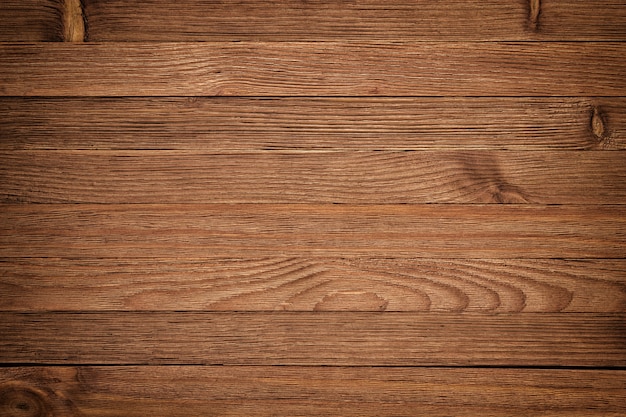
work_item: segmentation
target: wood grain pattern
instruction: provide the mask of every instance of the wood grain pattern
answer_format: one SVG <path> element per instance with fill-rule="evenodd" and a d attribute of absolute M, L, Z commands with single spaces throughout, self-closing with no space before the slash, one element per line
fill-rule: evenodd
<path fill-rule="evenodd" d="M 470 205 L 305 205 L 251 204 L 87 205 L 22 205 L 0 205 L 0 257 L 191 257 L 200 258 L 212 256 L 234 257 L 277 256 L 328 256 L 510 258 L 623 258 L 626 248 L 626 206 L 582 206 Z"/>
<path fill-rule="evenodd" d="M 358 40 L 366 39 L 385 40 L 626 40 L 626 10 L 621 3 L 608 0 L 581 1 L 571 0 L 542 0 L 533 25 L 529 1 L 519 0 L 446 0 L 434 2 L 426 0 L 403 0 L 399 1 L 371 0 L 344 1 L 322 0 L 282 0 L 268 4 L 264 1 L 222 1 L 209 3 L 197 0 L 185 0 L 174 2 L 166 0 L 152 0 L 139 2 L 128 0 L 85 0 L 85 8 L 89 23 L 90 41 L 165 41 L 218 40 L 225 41 L 248 40 Z"/>
<path fill-rule="evenodd" d="M 62 20 L 63 10 L 62 0 L 2 0 L 0 3 L 0 42 L 21 42 L 56 41 L 62 40 L 63 34 Z"/>
<path fill-rule="evenodd" d="M 24 364 L 202 364 L 299 365 L 428 366 L 432 365 L 455 366 L 540 366 L 621 367 L 626 364 L 626 318 L 624 314 L 559 313 L 486 315 L 482 314 L 382 313 L 341 312 L 209 313 L 178 312 L 162 313 L 113 312 L 105 313 L 0 313 L 0 362 Z"/>
<path fill-rule="evenodd" d="M 363 204 L 450 203 L 620 204 L 626 203 L 626 154 L 619 152 L 497 152 L 493 151 L 374 152 L 290 153 L 206 154 L 188 151 L 20 151 L 0 152 L 0 202 L 75 203 L 358 203 Z"/>
<path fill-rule="evenodd" d="M 613 42 L 487 43 L 450 42 L 386 43 L 307 42 L 250 42 L 206 43 L 186 43 L 0 44 L 0 95 L 19 96 L 154 96 L 188 95 L 261 96 L 491 96 L 622 96 L 626 95 L 626 44 Z"/>
<path fill-rule="evenodd" d="M 626 411 L 626 380 L 624 371 L 588 370 L 387 368 L 355 367 L 328 367 L 318 368 L 291 366 L 287 367 L 244 366 L 216 367 L 181 366 L 144 366 L 90 367 L 53 367 L 6 368 L 0 370 L 0 410 L 9 410 L 19 416 L 20 410 L 16 403 L 25 403 L 32 409 L 43 409 L 60 416 L 82 415 L 143 417 L 148 413 L 155 417 L 178 415 L 263 416 L 378 416 L 382 415 L 415 416 L 416 411 L 432 416 L 480 416 L 499 417 L 515 415 L 536 416 L 622 416 Z"/>
<path fill-rule="evenodd" d="M 619 98 L 284 98 L 167 97 L 155 98 L 0 98 L 0 150 L 31 149 L 175 149 L 216 152 L 287 149 L 294 150 L 449 150 L 480 149 L 535 150 L 626 149 L 626 99 Z M 596 123 L 595 134 L 591 121 L 595 113 L 602 126 Z"/>
<path fill-rule="evenodd" d="M 0 311 L 148 311 L 171 310 L 206 311 L 395 311 L 466 312 L 521 312 L 626 313 L 626 260 L 548 260 L 532 259 L 508 260 L 422 259 L 263 258 L 255 259 L 217 258 L 195 259 L 88 259 L 27 258 L 0 260 Z"/>

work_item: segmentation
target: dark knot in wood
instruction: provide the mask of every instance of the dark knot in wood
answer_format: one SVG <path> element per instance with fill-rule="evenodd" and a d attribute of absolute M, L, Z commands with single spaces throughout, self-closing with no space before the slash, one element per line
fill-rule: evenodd
<path fill-rule="evenodd" d="M 50 417 L 53 415 L 51 405 L 44 395 L 30 388 L 18 386 L 6 386 L 0 388 L 0 416 L 7 417 Z"/>

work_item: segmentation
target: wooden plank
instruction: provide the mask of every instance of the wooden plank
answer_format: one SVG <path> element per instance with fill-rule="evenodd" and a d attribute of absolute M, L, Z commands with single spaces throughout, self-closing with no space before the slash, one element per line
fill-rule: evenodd
<path fill-rule="evenodd" d="M 333 256 L 344 257 L 367 256 L 422 258 L 460 257 L 465 258 L 622 258 L 626 250 L 626 206 L 426 205 L 361 205 L 199 204 L 49 205 L 45 204 L 29 205 L 0 205 L 0 257 L 190 257 L 194 258 L 217 257 L 302 256 Z"/>
<path fill-rule="evenodd" d="M 184 0 L 173 2 L 166 0 L 153 0 L 138 2 L 126 0 L 85 0 L 84 4 L 89 24 L 89 33 L 91 41 L 227 41 L 248 40 L 313 41 L 342 39 L 347 40 L 506 40 L 626 40 L 626 11 L 620 2 L 601 0 L 586 2 L 571 0 L 542 0 L 533 24 L 529 1 L 519 0 L 504 1 L 492 0 L 442 0 L 435 2 L 424 0 L 404 0 L 391 2 L 380 0 L 335 1 L 331 0 L 282 0 L 269 3 L 259 0 L 242 2 L 237 1 L 204 2 L 196 0 Z"/>
<path fill-rule="evenodd" d="M 0 202 L 70 203 L 260 203 L 345 203 L 358 204 L 459 203 L 612 204 L 626 204 L 626 154 L 619 152 L 556 151 L 552 152 L 469 151 L 405 152 L 339 152 L 306 153 L 282 152 L 231 154 L 208 154 L 189 151 L 18 151 L 0 152 Z"/>
<path fill-rule="evenodd" d="M 179 98 L 15 98 L 0 98 L 0 150 L 31 149 L 176 149 L 214 152 L 287 149 L 292 150 L 379 150 L 486 149 L 535 150 L 626 149 L 626 98 L 330 98 Z M 603 132 L 598 135 L 592 129 L 591 120 L 597 111 Z"/>
<path fill-rule="evenodd" d="M 8 415 L 19 415 L 23 409 L 49 411 L 52 415 L 113 416 L 143 417 L 148 413 L 154 417 L 178 415 L 183 411 L 185 415 L 256 416 L 378 416 L 382 415 L 415 416 L 416 411 L 432 416 L 507 416 L 514 415 L 537 416 L 620 416 L 626 413 L 626 372 L 613 370 L 474 369 L 337 367 L 193 366 L 142 366 L 106 367 L 90 366 L 86 367 L 24 367 L 0 369 L 0 410 L 9 411 Z"/>
<path fill-rule="evenodd" d="M 626 96 L 626 44 L 612 42 L 486 43 L 450 42 L 387 43 L 295 42 L 246 42 L 218 43 L 192 43 L 0 44 L 0 96 L 165 96 L 177 95 L 272 96 L 282 95 L 303 96 L 510 96 L 515 95 L 538 96 Z"/>
<path fill-rule="evenodd" d="M 46 41 L 61 41 L 63 38 L 63 29 L 62 25 L 63 7 L 60 0 L 2 0 L 0 3 L 0 42 L 12 42 L 25 41 L 29 42 Z"/>
<path fill-rule="evenodd" d="M 109 311 L 113 310 L 264 311 L 280 310 L 297 311 L 384 311 L 479 312 L 519 312 L 626 313 L 626 260 L 520 260 L 408 259 L 274 258 L 253 259 L 219 258 L 195 259 L 68 259 L 46 258 L 8 259 L 0 261 L 0 311 Z"/>
<path fill-rule="evenodd" d="M 621 367 L 626 365 L 626 318 L 625 314 L 559 313 L 483 315 L 479 314 L 324 312 L 233 313 L 153 312 L 66 313 L 0 313 L 0 362 L 10 364 L 208 364 L 374 366 L 542 366 Z"/>

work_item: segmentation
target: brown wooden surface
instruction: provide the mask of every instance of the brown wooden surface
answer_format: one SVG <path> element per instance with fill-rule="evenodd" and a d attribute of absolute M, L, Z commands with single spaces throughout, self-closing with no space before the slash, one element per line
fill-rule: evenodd
<path fill-rule="evenodd" d="M 290 98 L 242 98 L 208 97 L 178 98 L 0 98 L 0 110 L 5 116 L 0 121 L 0 150 L 31 149 L 168 149 L 219 152 L 271 150 L 443 150 L 483 149 L 488 150 L 613 150 L 626 148 L 626 100 L 622 98 Z M 593 131 L 592 120 L 595 113 L 602 124 Z"/>
<path fill-rule="evenodd" d="M 365 366 L 545 366 L 623 367 L 626 361 L 626 315 L 600 313 L 476 314 L 377 312 L 255 312 L 251 313 L 229 312 L 160 312 L 48 313 L 0 313 L 0 361 L 5 363 L 92 364 L 215 364 Z"/>
<path fill-rule="evenodd" d="M 78 43 L 20 44 L 0 43 L 0 96 L 168 96 L 172 95 L 265 96 L 498 96 L 524 95 L 529 96 L 623 96 L 626 89 L 626 44 L 619 42 L 548 42 L 544 43 L 502 42 L 416 42 L 410 43 L 334 42 L 247 42 L 121 43 Z"/>
<path fill-rule="evenodd" d="M 626 248 L 626 207 L 619 205 L 612 206 L 456 205 L 383 205 L 231 204 L 77 204 L 9 204 L 0 206 L 0 257 L 169 257 L 250 256 L 335 256 L 509 258 L 622 258 Z"/>
<path fill-rule="evenodd" d="M 7 259 L 0 263 L 0 288 L 6 295 L 0 299 L 0 310 L 20 312 L 37 311 L 149 311 L 166 310 L 211 311 L 403 311 L 511 313 L 517 312 L 626 313 L 626 261 L 622 259 L 572 260 L 511 259 L 507 260 L 332 258 L 272 258 L 256 259 L 222 258 L 175 259 L 29 258 Z"/>
<path fill-rule="evenodd" d="M 548 152 L 464 151 L 401 152 L 237 153 L 209 154 L 186 151 L 55 151 L 20 151 L 0 152 L 0 202 L 119 203 L 357 203 L 380 204 L 403 203 L 506 203 L 575 204 L 626 203 L 626 166 L 622 152 Z"/>
<path fill-rule="evenodd" d="M 147 415 L 432 416 L 624 416 L 626 407 L 626 4 L 620 1 L 530 0 L 354 0 L 203 1 L 197 0 L 3 0 L 0 5 L 0 416 L 142 416 Z"/>
<path fill-rule="evenodd" d="M 19 42 L 58 41 L 62 40 L 63 36 L 63 9 L 61 0 L 3 0 L 0 4 L 0 41 L 5 42 Z"/>
<path fill-rule="evenodd" d="M 268 3 L 260 0 L 205 2 L 197 0 L 185 0 L 174 2 L 167 0 L 134 1 L 130 0 L 83 0 L 81 13 L 88 29 L 86 38 L 91 41 L 209 41 L 266 40 L 272 41 L 360 39 L 387 40 L 407 39 L 412 40 L 622 40 L 626 39 L 626 13 L 620 2 L 607 0 L 582 1 L 570 0 L 543 0 L 531 8 L 530 1 L 514 0 L 447 0 L 434 3 L 428 0 L 408 1 L 361 0 L 348 2 L 325 0 L 306 1 L 284 0 Z M 63 34 L 60 24 L 60 15 L 74 12 L 77 0 L 4 0 L 0 6 L 0 41 L 39 41 L 60 40 Z"/>
<path fill-rule="evenodd" d="M 248 366 L 212 367 L 184 366 L 123 367 L 42 367 L 5 369 L 0 375 L 0 384 L 11 380 L 11 385 L 5 387 L 0 396 L 12 400 L 13 412 L 19 412 L 18 403 L 25 403 L 32 409 L 43 409 L 60 416 L 85 415 L 142 417 L 147 413 L 156 417 L 176 415 L 265 416 L 287 415 L 292 416 L 326 415 L 359 416 L 414 416 L 416 412 L 434 416 L 506 416 L 522 414 L 526 416 L 621 416 L 626 410 L 624 405 L 626 385 L 619 371 L 506 369 L 442 369 L 434 368 L 284 367 Z"/>

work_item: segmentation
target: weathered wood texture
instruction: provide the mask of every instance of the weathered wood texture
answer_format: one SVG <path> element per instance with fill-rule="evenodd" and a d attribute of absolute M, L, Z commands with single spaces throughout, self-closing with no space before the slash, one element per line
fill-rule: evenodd
<path fill-rule="evenodd" d="M 185 0 L 174 2 L 167 0 L 152 0 L 139 2 L 128 0 L 4 0 L 0 6 L 0 41 L 52 41 L 69 40 L 61 25 L 64 18 L 75 13 L 76 5 L 82 6 L 79 11 L 81 20 L 85 20 L 88 30 L 86 39 L 93 41 L 215 41 L 258 40 L 282 41 L 360 40 L 365 38 L 375 40 L 473 40 L 477 41 L 498 40 L 626 40 L 626 12 L 619 2 L 607 0 L 583 2 L 572 0 L 542 0 L 534 10 L 525 0 L 498 1 L 460 0 L 448 0 L 433 2 L 425 0 L 409 1 L 360 0 L 351 2 L 324 0 L 305 1 L 283 0 L 268 4 L 264 1 L 213 1 Z"/>
<path fill-rule="evenodd" d="M 7 42 L 15 42 L 24 41 L 28 42 L 47 41 L 61 41 L 63 38 L 63 22 L 62 22 L 64 11 L 62 0 L 2 0 L 0 3 L 0 41 Z"/>
<path fill-rule="evenodd" d="M 174 3 L 163 0 L 136 2 L 125 0 L 106 1 L 86 0 L 85 11 L 90 29 L 89 34 L 92 41 L 209 40 L 310 40 L 359 39 L 394 40 L 401 39 L 426 40 L 626 40 L 626 10 L 617 2 L 604 0 L 588 2 L 569 0 L 543 0 L 535 18 L 527 1 L 519 0 L 504 1 L 450 0 L 434 2 L 426 0 L 410 1 L 359 0 L 350 2 L 323 0 L 306 1 L 284 0 L 269 5 L 263 1 L 231 1 L 206 3 L 198 0 L 186 0 Z"/>
<path fill-rule="evenodd" d="M 416 203 L 526 203 L 549 204 L 626 204 L 626 157 L 620 152 L 596 152 L 566 151 L 546 152 L 470 151 L 397 152 L 279 153 L 206 154 L 187 151 L 20 151 L 0 152 L 0 202 L 73 203 L 364 203 L 371 204 Z"/>
<path fill-rule="evenodd" d="M 626 44 L 614 42 L 484 43 L 452 42 L 385 43 L 321 42 L 243 42 L 227 43 L 203 42 L 196 43 L 98 43 L 0 44 L 0 95 L 17 96 L 164 96 L 178 95 L 271 96 L 281 95 L 302 96 L 542 96 L 626 96 Z"/>
<path fill-rule="evenodd" d="M 626 318 L 625 314 L 557 313 L 487 315 L 483 314 L 326 312 L 218 313 L 171 312 L 73 313 L 0 313 L 0 362 L 8 363 L 85 364 L 200 364 L 301 365 L 426 366 L 432 365 L 455 366 L 541 366 L 622 367 L 626 365 Z"/>
<path fill-rule="evenodd" d="M 0 206 L 0 257 L 200 257 L 221 256 L 230 257 L 287 256 L 339 256 L 509 258 L 623 258 L 626 248 L 626 206 L 592 205 L 578 206 L 476 205 L 355 205 L 259 204 L 160 204 L 87 205 L 8 204 Z"/>
<path fill-rule="evenodd" d="M 569 312 L 626 313 L 626 260 L 549 260 L 531 259 L 509 260 L 421 259 L 261 258 L 257 259 L 217 258 L 195 259 L 93 259 L 23 258 L 0 261 L 0 310 L 7 311 L 147 311 L 170 310 L 205 311 L 404 311 L 457 312 Z"/>
<path fill-rule="evenodd" d="M 223 97 L 163 98 L 17 98 L 0 98 L 0 150 L 31 149 L 171 149 L 220 152 L 287 149 L 292 150 L 461 150 L 465 149 L 514 150 L 557 150 L 626 149 L 626 98 L 282 98 L 227 98 Z"/>
<path fill-rule="evenodd" d="M 0 409 L 10 416 L 24 415 L 24 410 L 42 410 L 39 415 L 70 416 L 84 415 L 142 417 L 148 414 L 155 417 L 178 415 L 261 416 L 374 416 L 387 415 L 414 417 L 416 412 L 431 416 L 476 416 L 501 417 L 514 415 L 535 416 L 606 416 L 621 417 L 626 411 L 626 384 L 623 371 L 597 370 L 383 368 L 338 367 L 334 368 L 242 366 L 218 367 L 178 366 L 89 367 L 51 367 L 7 368 L 0 370 Z"/>

